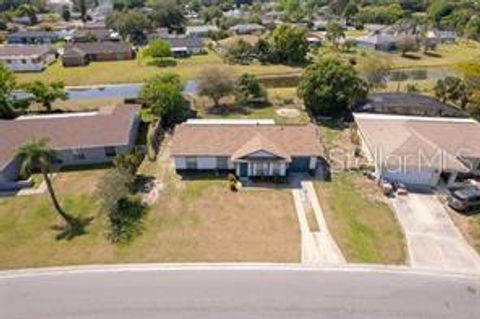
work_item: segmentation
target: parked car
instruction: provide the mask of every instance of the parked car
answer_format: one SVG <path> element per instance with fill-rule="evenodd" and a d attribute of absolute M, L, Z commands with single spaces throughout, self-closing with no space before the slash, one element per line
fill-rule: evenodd
<path fill-rule="evenodd" d="M 469 186 L 452 191 L 451 194 L 448 198 L 448 202 L 449 206 L 458 211 L 469 211 L 473 209 L 480 208 L 480 189 L 474 186 Z"/>

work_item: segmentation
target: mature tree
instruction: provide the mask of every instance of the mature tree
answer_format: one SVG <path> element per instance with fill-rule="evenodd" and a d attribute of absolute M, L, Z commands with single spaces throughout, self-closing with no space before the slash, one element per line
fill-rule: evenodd
<path fill-rule="evenodd" d="M 125 155 L 121 158 L 117 157 L 114 162 L 115 167 L 107 173 L 97 185 L 97 189 L 96 194 L 100 202 L 100 210 L 106 215 L 110 230 L 106 233 L 108 238 L 112 243 L 125 243 L 130 241 L 141 232 L 141 221 L 146 211 L 146 207 L 133 193 L 135 190 L 134 186 L 136 179 L 136 171 L 140 162 L 140 158 L 134 160 L 138 155 L 134 153 Z M 120 164 L 125 166 L 117 166 Z"/>
<path fill-rule="evenodd" d="M 25 176 L 30 175 L 35 170 L 39 170 L 42 175 L 54 207 L 58 214 L 60 215 L 70 228 L 76 225 L 74 218 L 67 214 L 60 205 L 54 190 L 52 182 L 50 178 L 50 174 L 54 163 L 57 158 L 57 152 L 47 146 L 47 140 L 43 139 L 34 139 L 20 146 L 16 153 L 16 158 L 20 164 L 20 173 Z"/>
<path fill-rule="evenodd" d="M 171 31 L 180 32 L 184 30 L 186 22 L 186 19 L 184 15 L 184 11 L 182 6 L 178 4 L 175 0 L 148 0 L 148 5 L 153 11 L 152 16 L 154 20 L 154 25 L 162 27 L 167 27 Z"/>
<path fill-rule="evenodd" d="M 178 75 L 169 73 L 171 74 L 158 75 L 153 77 L 147 81 L 140 92 L 140 96 L 149 108 L 150 114 L 160 119 L 163 126 L 166 127 L 171 127 L 185 120 L 187 116 L 187 109 L 183 97 L 181 93 L 182 87 L 181 81 Z"/>
<path fill-rule="evenodd" d="M 415 36 L 405 35 L 399 39 L 397 44 L 398 48 L 402 53 L 402 56 L 407 56 L 405 55 L 409 52 L 415 52 L 419 50 L 419 45 L 417 40 Z"/>
<path fill-rule="evenodd" d="M 37 17 L 38 9 L 36 6 L 28 4 L 22 4 L 17 10 L 17 14 L 20 16 L 28 16 L 31 25 L 32 25 L 36 24 L 38 21 Z"/>
<path fill-rule="evenodd" d="M 377 90 L 386 87 L 387 82 L 391 69 L 390 65 L 385 61 L 379 58 L 367 57 L 369 58 L 362 59 L 358 66 L 359 73 L 363 79 L 367 82 L 370 89 L 373 90 Z"/>
<path fill-rule="evenodd" d="M 349 1 L 344 10 L 343 9 L 343 14 L 342 14 L 346 21 L 346 23 L 350 25 L 352 22 L 352 21 L 358 13 L 359 11 L 357 4 L 354 2 Z"/>
<path fill-rule="evenodd" d="M 144 13 L 139 10 L 130 10 L 126 11 L 120 12 L 117 11 L 115 12 L 107 18 L 107 26 L 114 29 L 118 31 L 124 40 L 129 40 L 136 44 L 143 44 L 145 41 L 145 37 L 144 30 L 150 27 L 150 22 L 148 18 Z"/>
<path fill-rule="evenodd" d="M 480 40 L 480 16 L 477 15 L 472 17 L 465 27 L 464 34 L 467 39 L 478 41 Z"/>
<path fill-rule="evenodd" d="M 76 6 L 80 12 L 81 20 L 84 22 L 88 21 L 87 20 L 87 0 L 75 0 L 75 2 L 74 2 Z"/>
<path fill-rule="evenodd" d="M 438 80 L 434 88 L 435 96 L 439 99 L 444 103 L 450 101 L 454 103 L 458 103 L 463 110 L 464 110 L 470 99 L 472 92 L 461 78 L 450 76 L 446 77 L 446 78 Z"/>
<path fill-rule="evenodd" d="M 214 22 L 212 23 L 218 24 L 218 22 L 222 19 L 223 15 L 223 11 L 217 6 L 212 6 L 205 8 L 202 12 L 202 16 L 204 23 L 208 24 Z"/>
<path fill-rule="evenodd" d="M 24 85 L 25 91 L 33 95 L 36 103 L 40 103 L 46 108 L 47 112 L 51 112 L 52 108 L 52 103 L 58 99 L 65 100 L 68 98 L 68 94 L 65 90 L 64 84 L 60 81 L 47 84 L 38 80 Z"/>
<path fill-rule="evenodd" d="M 68 6 L 64 5 L 63 7 L 62 5 L 62 17 L 64 20 L 65 21 L 70 21 L 71 15 L 71 14 L 70 10 Z"/>
<path fill-rule="evenodd" d="M 247 103 L 252 101 L 259 100 L 259 99 L 263 101 L 267 98 L 267 92 L 256 77 L 253 74 L 245 73 L 238 78 L 237 82 L 237 86 L 238 94 L 240 102 Z"/>
<path fill-rule="evenodd" d="M 369 23 L 392 24 L 398 20 L 404 16 L 404 12 L 400 4 L 396 3 L 392 3 L 387 5 L 371 5 L 362 7 L 359 11 L 357 15 L 358 20 L 363 23 Z"/>
<path fill-rule="evenodd" d="M 230 69 L 226 68 L 218 67 L 205 67 L 201 72 L 199 76 L 198 82 L 199 86 L 199 93 L 203 96 L 207 96 L 213 100 L 215 107 L 219 107 L 220 99 L 231 94 L 235 92 L 235 78 L 233 73 Z"/>
<path fill-rule="evenodd" d="M 230 63 L 247 64 L 252 60 L 254 50 L 253 46 L 246 41 L 240 38 L 228 44 L 224 55 L 225 59 Z"/>
<path fill-rule="evenodd" d="M 298 87 L 298 93 L 300 97 L 304 99 L 305 104 L 312 114 L 317 115 L 341 115 L 352 108 L 356 103 L 365 98 L 368 92 L 368 88 L 366 84 L 357 74 L 353 66 L 335 58 L 323 58 L 317 63 L 308 67 L 302 77 Z"/>
<path fill-rule="evenodd" d="M 170 57 L 172 56 L 170 44 L 164 40 L 160 39 L 159 39 L 152 41 L 146 49 L 144 49 L 143 54 L 144 56 L 151 57 L 155 59 L 161 59 L 165 58 Z"/>
<path fill-rule="evenodd" d="M 338 48 L 338 44 L 341 39 L 345 38 L 345 30 L 343 26 L 339 23 L 335 21 L 329 21 L 326 27 L 326 38 L 332 43 L 335 48 Z"/>
<path fill-rule="evenodd" d="M 29 104 L 27 100 L 18 100 L 12 95 L 13 91 L 17 88 L 16 79 L 14 75 L 7 67 L 0 63 L 0 119 L 9 119 L 13 118 L 21 111 L 27 109 Z"/>
<path fill-rule="evenodd" d="M 305 62 L 309 47 L 307 42 L 305 29 L 291 25 L 283 24 L 276 27 L 271 36 L 270 41 L 271 46 L 270 51 L 272 62 L 292 64 L 300 64 Z"/>

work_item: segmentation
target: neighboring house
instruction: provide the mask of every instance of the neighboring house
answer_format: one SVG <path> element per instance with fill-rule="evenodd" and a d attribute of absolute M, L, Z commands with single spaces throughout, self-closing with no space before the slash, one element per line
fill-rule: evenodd
<path fill-rule="evenodd" d="M 67 45 L 64 52 L 62 59 L 63 66 L 67 67 L 74 66 L 83 66 L 88 64 L 92 61 L 105 61 L 128 60 L 134 59 L 135 54 L 132 48 L 128 43 L 119 41 L 117 42 L 110 42 L 98 42 L 78 43 Z"/>
<path fill-rule="evenodd" d="M 260 176 L 284 176 L 291 172 L 314 172 L 319 166 L 319 160 L 323 155 L 323 148 L 318 135 L 317 128 L 313 125 L 275 125 L 273 120 L 191 120 L 176 126 L 173 140 L 172 153 L 177 171 L 231 171 L 241 178 Z"/>
<path fill-rule="evenodd" d="M 0 190 L 10 190 L 30 186 L 28 181 L 19 181 L 19 164 L 15 157 L 16 149 L 29 140 L 44 138 L 48 139 L 48 145 L 59 152 L 58 165 L 85 165 L 111 162 L 116 155 L 130 150 L 134 146 L 138 130 L 140 105 L 122 105 L 117 107 L 111 106 L 104 107 L 96 112 L 70 113 L 19 117 L 13 120 L 0 120 L 0 183 Z"/>
<path fill-rule="evenodd" d="M 434 45 L 442 43 L 455 43 L 455 42 L 457 38 L 457 33 L 454 31 L 443 31 L 435 29 L 435 30 L 428 31 L 426 35 L 426 39 L 428 40 L 429 44 Z"/>
<path fill-rule="evenodd" d="M 375 33 L 365 36 L 356 37 L 355 41 L 356 45 L 360 47 L 374 50 L 385 51 L 392 51 L 397 49 L 397 45 L 399 38 L 395 35 L 389 33 L 379 32 L 380 33 Z"/>
<path fill-rule="evenodd" d="M 200 54 L 204 53 L 204 44 L 202 38 L 198 37 L 162 37 L 156 34 L 152 34 L 148 36 L 149 42 L 159 39 L 166 41 L 170 46 L 171 51 L 173 55 L 177 57 L 182 56 L 187 56 Z"/>
<path fill-rule="evenodd" d="M 38 72 L 43 70 L 56 59 L 56 51 L 52 46 L 34 45 L 5 45 L 0 47 L 0 63 L 5 65 L 10 70 L 14 72 Z"/>
<path fill-rule="evenodd" d="M 234 33 L 239 35 L 243 34 L 247 34 L 262 33 L 265 29 L 265 27 L 259 24 L 251 23 L 249 24 L 240 24 L 230 27 L 229 30 L 230 31 Z"/>
<path fill-rule="evenodd" d="M 57 32 L 49 31 L 21 31 L 9 34 L 6 41 L 10 44 L 51 44 L 60 40 L 60 36 Z"/>
<path fill-rule="evenodd" d="M 442 103 L 437 99 L 431 97 L 413 93 L 377 93 L 369 95 L 368 99 L 356 108 L 356 112 L 361 112 L 381 114 L 402 115 L 418 116 L 437 117 L 445 117 L 468 118 L 469 115 L 455 107 Z"/>
<path fill-rule="evenodd" d="M 309 45 L 313 47 L 317 47 L 321 46 L 323 41 L 325 40 L 325 36 L 324 33 L 320 32 L 311 32 L 307 34 L 307 41 Z"/>
<path fill-rule="evenodd" d="M 375 168 L 375 174 L 377 178 L 412 185 L 433 187 L 439 184 L 453 186 L 467 178 L 480 175 L 480 124 L 472 119 L 404 116 L 360 113 L 354 113 L 363 152 Z"/>
<path fill-rule="evenodd" d="M 220 29 L 216 26 L 212 25 L 205 25 L 201 26 L 187 26 L 186 31 L 186 35 L 190 37 L 207 37 L 212 33 L 218 32 L 219 30 Z"/>
<path fill-rule="evenodd" d="M 108 29 L 98 28 L 100 29 L 88 29 L 76 30 L 73 35 L 70 42 L 76 43 L 93 42 L 92 40 L 96 40 L 97 42 L 114 41 L 119 41 L 120 39 L 119 34 Z"/>

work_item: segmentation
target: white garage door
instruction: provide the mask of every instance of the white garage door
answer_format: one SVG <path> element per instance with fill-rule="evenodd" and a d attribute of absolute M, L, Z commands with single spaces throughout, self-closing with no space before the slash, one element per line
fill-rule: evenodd
<path fill-rule="evenodd" d="M 396 172 L 385 170 L 382 175 L 382 177 L 390 181 L 395 181 L 403 183 L 409 185 L 418 185 L 433 186 L 437 184 L 439 177 L 439 173 L 435 173 L 435 171 L 428 169 L 408 169 Z"/>

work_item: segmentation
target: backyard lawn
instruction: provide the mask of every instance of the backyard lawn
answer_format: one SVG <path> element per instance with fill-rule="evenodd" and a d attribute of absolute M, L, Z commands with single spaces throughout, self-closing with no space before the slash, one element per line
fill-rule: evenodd
<path fill-rule="evenodd" d="M 89 65 L 85 67 L 76 67 L 64 68 L 59 60 L 42 72 L 38 73 L 25 73 L 17 74 L 18 80 L 21 83 L 37 80 L 42 80 L 48 82 L 62 80 L 66 86 L 105 84 L 124 83 L 137 83 L 142 82 L 156 74 L 171 72 L 178 73 L 184 81 L 196 78 L 200 71 L 208 66 L 217 65 L 225 65 L 222 59 L 213 52 L 209 52 L 208 54 L 195 56 L 183 59 L 177 59 L 178 65 L 170 67 L 159 67 L 147 65 L 146 61 L 133 60 L 125 61 L 93 62 Z M 253 64 L 251 65 L 237 65 L 231 66 L 232 70 L 239 74 L 246 72 L 253 73 L 259 75 L 282 74 L 286 74 L 299 71 L 294 68 L 280 65 L 267 65 Z"/>
<path fill-rule="evenodd" d="M 159 199 L 149 210 L 142 224 L 142 234 L 129 244 L 112 245 L 105 238 L 105 220 L 99 215 L 94 193 L 96 183 L 103 177 L 107 169 L 98 169 L 59 173 L 54 181 L 59 197 L 67 212 L 75 216 L 94 217 L 85 234 L 68 241 L 55 239 L 56 231 L 51 227 L 60 222 L 52 208 L 47 194 L 24 197 L 0 198 L 0 269 L 59 265 L 138 262 L 195 262 L 199 261 L 224 262 L 244 261 L 255 262 L 298 262 L 300 258 L 300 236 L 290 192 L 279 190 L 243 190 L 236 193 L 230 192 L 226 180 L 212 179 L 180 181 L 172 177 L 162 191 Z"/>
<path fill-rule="evenodd" d="M 406 256 L 403 233 L 395 218 L 394 214 L 388 205 L 381 201 L 381 195 L 376 185 L 372 182 L 355 173 L 340 173 L 332 175 L 332 182 L 316 182 L 316 187 L 320 203 L 326 216 L 327 223 L 332 234 L 348 262 L 395 264 L 404 264 Z"/>

